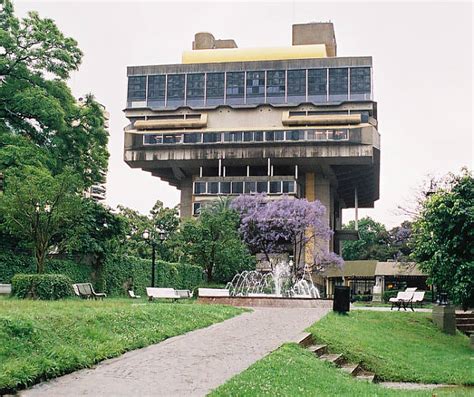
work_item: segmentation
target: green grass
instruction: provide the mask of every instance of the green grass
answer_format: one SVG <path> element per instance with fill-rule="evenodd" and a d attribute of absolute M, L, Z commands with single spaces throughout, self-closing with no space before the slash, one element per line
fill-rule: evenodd
<path fill-rule="evenodd" d="M 365 368 L 376 373 L 379 378 L 389 381 L 405 381 L 425 383 L 440 383 L 474 385 L 474 356 L 469 346 L 469 341 L 467 337 L 459 333 L 453 336 L 445 334 L 432 324 L 429 313 L 384 312 L 364 311 L 357 310 L 345 315 L 331 313 L 308 329 L 318 341 L 326 343 L 331 351 L 341 353 L 352 362 L 361 362 Z"/>
<path fill-rule="evenodd" d="M 285 396 L 311 397 L 318 396 L 344 396 L 359 397 L 376 396 L 383 397 L 424 396 L 429 397 L 433 395 L 440 396 L 470 396 L 469 391 L 464 390 L 430 391 L 407 391 L 386 389 L 381 386 L 363 381 L 357 380 L 337 369 L 331 364 L 320 360 L 312 353 L 296 344 L 286 344 L 256 363 L 209 394 L 213 397 Z"/>
<path fill-rule="evenodd" d="M 357 301 L 353 303 L 352 304 L 356 306 L 369 307 L 392 307 L 391 303 L 379 302 L 375 302 L 371 301 L 369 302 Z M 432 302 L 426 302 L 421 306 L 418 304 L 414 307 L 415 309 L 420 308 L 425 309 L 430 308 L 430 310 L 433 306 Z M 396 306 L 393 310 L 397 310 Z M 412 309 L 408 309 L 406 310 L 410 310 Z"/>
<path fill-rule="evenodd" d="M 232 307 L 212 305 L 161 303 L 149 303 L 144 300 L 108 299 L 101 301 L 85 301 L 73 299 L 52 302 L 9 299 L 0 299 L 0 394 L 22 388 L 46 379 L 62 375 L 84 367 L 88 367 L 104 359 L 117 356 L 127 351 L 143 347 L 183 333 L 219 322 L 243 312 L 245 310 Z"/>

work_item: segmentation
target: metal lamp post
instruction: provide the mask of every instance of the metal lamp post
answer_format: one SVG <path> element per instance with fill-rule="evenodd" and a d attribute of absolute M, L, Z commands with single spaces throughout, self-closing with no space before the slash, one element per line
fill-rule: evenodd
<path fill-rule="evenodd" d="M 155 287 L 155 271 L 156 253 L 156 249 L 157 243 L 154 237 L 149 230 L 144 230 L 143 235 L 144 240 L 151 245 L 152 249 L 152 254 L 151 277 L 151 287 Z M 158 236 L 160 243 L 161 244 L 162 244 L 166 237 L 165 232 L 161 230 L 158 230 Z"/>

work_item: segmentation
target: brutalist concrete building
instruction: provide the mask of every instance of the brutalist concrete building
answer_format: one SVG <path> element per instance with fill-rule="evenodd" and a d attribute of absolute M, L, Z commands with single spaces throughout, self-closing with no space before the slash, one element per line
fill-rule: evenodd
<path fill-rule="evenodd" d="M 130 167 L 142 169 L 178 188 L 181 192 L 180 209 L 182 218 L 197 215 L 203 205 L 221 195 L 234 195 L 264 192 L 273 197 L 287 195 L 321 201 L 327 208 L 327 222 L 335 232 L 329 248 L 338 252 L 340 239 L 355 237 L 350 233 L 341 231 L 343 208 L 371 208 L 379 197 L 380 138 L 377 127 L 377 105 L 373 98 L 372 61 L 371 56 L 349 57 L 338 56 L 333 23 L 310 23 L 293 26 L 292 47 L 239 49 L 234 40 L 219 40 L 209 33 L 196 33 L 191 51 L 183 51 L 181 64 L 136 66 L 128 67 L 128 95 L 125 113 L 130 122 L 125 128 L 124 159 Z"/>

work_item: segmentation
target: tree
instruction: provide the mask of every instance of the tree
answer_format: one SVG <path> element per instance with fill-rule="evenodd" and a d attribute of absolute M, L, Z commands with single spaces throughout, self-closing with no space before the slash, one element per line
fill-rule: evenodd
<path fill-rule="evenodd" d="M 428 273 L 431 281 L 438 289 L 446 291 L 454 302 L 466 308 L 474 305 L 474 180 L 471 173 L 465 169 L 458 175 L 450 174 L 444 178 L 441 188 L 426 197 L 420 212 L 415 219 L 413 226 L 413 236 L 412 243 L 413 251 L 412 256 L 419 264 L 420 268 Z"/>
<path fill-rule="evenodd" d="M 173 235 L 177 231 L 179 224 L 179 213 L 177 207 L 169 208 L 164 206 L 162 202 L 157 200 L 148 215 L 144 215 L 132 209 L 122 206 L 118 206 L 118 212 L 124 221 L 125 225 L 127 239 L 123 244 L 123 250 L 125 254 L 145 258 L 149 258 L 151 254 L 151 247 L 144 241 L 143 234 L 146 229 L 154 236 L 158 236 L 160 231 L 165 234 L 166 240 L 157 247 L 158 254 L 161 259 L 169 261 L 173 259 Z"/>
<path fill-rule="evenodd" d="M 35 12 L 30 12 L 27 17 L 21 20 L 15 16 L 13 6 L 10 0 L 0 0 L 0 40 L 3 54 L 0 58 L 0 148 L 9 133 L 27 138 L 22 143 L 22 147 L 27 141 L 32 147 L 31 151 L 35 151 L 35 147 L 43 148 L 49 160 L 42 159 L 43 165 L 48 167 L 55 175 L 68 167 L 73 167 L 83 180 L 85 187 L 101 181 L 107 168 L 108 157 L 107 146 L 108 135 L 105 125 L 105 115 L 102 107 L 94 99 L 92 95 L 88 95 L 82 103 L 77 102 L 65 82 L 71 72 L 78 69 L 82 56 L 75 40 L 64 36 L 51 19 L 43 19 Z"/>
<path fill-rule="evenodd" d="M 2 227 L 9 233 L 23 240 L 32 248 L 37 264 L 37 273 L 43 273 L 46 255 L 60 240 L 75 223 L 75 221 L 81 213 L 81 200 L 78 192 L 81 186 L 79 177 L 67 169 L 63 173 L 53 176 L 47 169 L 27 166 L 22 169 L 18 169 L 6 175 L 6 189 L 0 200 L 0 207 L 4 220 Z"/>
<path fill-rule="evenodd" d="M 309 202 L 305 199 L 292 199 L 288 197 L 284 197 L 278 200 L 271 200 L 264 195 L 242 195 L 233 200 L 231 205 L 240 215 L 240 231 L 244 240 L 255 254 L 262 251 L 270 262 L 269 253 L 286 251 L 289 245 L 295 257 L 295 266 L 301 263 L 302 256 L 307 248 L 311 247 L 313 263 L 307 263 L 312 267 L 316 267 L 320 270 L 330 264 L 342 264 L 340 258 L 327 250 L 321 242 L 327 242 L 330 238 L 332 233 L 324 218 L 326 209 L 319 201 Z"/>
<path fill-rule="evenodd" d="M 81 205 L 81 215 L 73 227 L 68 230 L 65 239 L 65 250 L 71 253 L 83 256 L 91 255 L 96 266 L 100 267 L 104 262 L 108 253 L 115 253 L 119 248 L 125 237 L 125 223 L 123 218 L 115 214 L 109 209 L 89 198 L 83 198 Z"/>
<path fill-rule="evenodd" d="M 249 253 L 246 246 L 241 240 L 238 232 L 239 218 L 237 213 L 219 200 L 213 205 L 203 208 L 199 219 L 189 219 L 184 221 L 175 237 L 174 244 L 177 255 L 185 262 L 200 265 L 206 272 L 208 281 L 214 281 L 225 282 L 230 280 L 235 274 L 255 267 L 254 259 Z"/>

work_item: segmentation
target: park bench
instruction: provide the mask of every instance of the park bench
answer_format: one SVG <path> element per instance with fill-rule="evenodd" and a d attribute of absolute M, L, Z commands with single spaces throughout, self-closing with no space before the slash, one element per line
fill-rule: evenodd
<path fill-rule="evenodd" d="M 73 284 L 73 288 L 76 295 L 84 299 L 102 299 L 107 296 L 106 295 L 105 293 L 99 293 L 95 292 L 91 283 L 75 283 L 77 284 Z"/>
<path fill-rule="evenodd" d="M 199 288 L 198 291 L 198 295 L 201 297 L 229 297 L 229 290 L 227 289 L 207 288 Z"/>
<path fill-rule="evenodd" d="M 133 290 L 128 290 L 127 293 L 128 291 L 128 296 L 133 299 L 138 299 L 142 296 L 136 295 L 135 294 Z"/>
<path fill-rule="evenodd" d="M 171 299 L 175 301 L 182 298 L 190 298 L 192 295 L 189 290 L 176 290 L 172 288 L 161 288 L 147 287 L 146 290 L 147 295 L 150 301 L 154 299 Z"/>
<path fill-rule="evenodd" d="M 399 310 L 403 307 L 404 310 L 406 310 L 407 306 L 412 304 L 413 297 L 415 292 L 410 289 L 410 291 L 406 290 L 407 291 L 398 292 L 396 297 L 394 298 L 390 298 L 389 301 L 392 305 L 391 306 L 391 310 L 396 306 Z M 413 307 L 411 306 L 411 307 L 413 311 Z"/>

